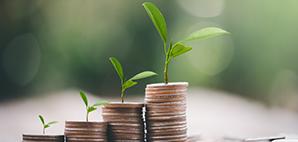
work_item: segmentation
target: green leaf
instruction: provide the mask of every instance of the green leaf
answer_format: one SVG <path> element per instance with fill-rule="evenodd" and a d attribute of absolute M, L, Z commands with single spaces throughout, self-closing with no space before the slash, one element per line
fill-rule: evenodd
<path fill-rule="evenodd" d="M 43 116 L 40 115 L 38 116 L 43 125 L 45 125 L 45 121 L 43 117 Z"/>
<path fill-rule="evenodd" d="M 179 42 L 175 44 L 170 52 L 171 52 L 170 55 L 171 57 L 175 57 L 183 54 L 193 49 L 192 48 L 192 47 L 184 45 L 183 43 Z"/>
<path fill-rule="evenodd" d="M 122 67 L 119 61 L 114 57 L 110 57 L 109 59 L 111 62 L 119 77 L 122 83 L 124 82 L 124 76 Z"/>
<path fill-rule="evenodd" d="M 50 125 L 58 123 L 58 121 L 52 121 L 47 124 L 48 125 Z"/>
<path fill-rule="evenodd" d="M 123 90 L 127 90 L 126 89 L 131 87 L 137 84 L 137 82 L 131 80 L 127 80 L 123 85 L 122 88 Z"/>
<path fill-rule="evenodd" d="M 97 108 L 94 106 L 90 106 L 92 107 L 88 107 L 87 112 L 88 110 L 88 114 L 89 113 L 96 110 Z"/>
<path fill-rule="evenodd" d="M 146 11 L 153 23 L 155 27 L 159 33 L 165 44 L 167 41 L 167 27 L 166 22 L 164 17 L 160 11 L 153 3 L 149 2 L 145 2 L 144 4 L 143 2 L 143 5 Z"/>
<path fill-rule="evenodd" d="M 206 39 L 214 37 L 225 34 L 229 34 L 230 33 L 222 29 L 215 27 L 206 27 L 208 28 L 204 28 L 195 32 L 194 32 L 188 36 L 185 40 L 186 41 L 188 41 L 200 39 Z"/>
<path fill-rule="evenodd" d="M 88 101 L 87 97 L 83 91 L 80 91 L 80 95 L 86 106 L 87 108 L 88 104 Z"/>
<path fill-rule="evenodd" d="M 137 80 L 147 78 L 152 76 L 157 75 L 157 74 L 151 71 L 146 71 L 139 73 L 132 77 L 130 80 Z"/>
<path fill-rule="evenodd" d="M 104 105 L 109 103 L 109 102 L 105 100 L 102 100 L 93 105 L 94 106 L 99 106 Z"/>
<path fill-rule="evenodd" d="M 47 124 L 48 125 L 44 125 L 44 128 L 47 128 L 51 127 Z"/>

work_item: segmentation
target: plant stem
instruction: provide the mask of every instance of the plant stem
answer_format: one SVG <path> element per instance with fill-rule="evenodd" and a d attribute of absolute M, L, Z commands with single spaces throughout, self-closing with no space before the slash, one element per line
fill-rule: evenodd
<path fill-rule="evenodd" d="M 87 109 L 86 118 L 87 123 L 89 120 L 89 114 Z"/>
<path fill-rule="evenodd" d="M 168 64 L 169 64 L 166 58 L 164 69 L 164 83 L 167 84 L 168 82 Z"/>
<path fill-rule="evenodd" d="M 124 103 L 124 90 L 122 88 L 121 95 L 121 102 Z"/>
<path fill-rule="evenodd" d="M 165 41 L 164 43 L 164 52 L 166 56 L 167 52 L 167 46 L 166 48 L 167 45 Z"/>
<path fill-rule="evenodd" d="M 163 74 L 164 72 L 164 83 L 167 84 L 168 82 L 168 53 L 166 45 L 166 42 L 164 42 L 164 51 L 166 58 L 165 57 L 164 70 Z"/>
<path fill-rule="evenodd" d="M 43 126 L 43 134 L 45 134 L 45 128 Z"/>
<path fill-rule="evenodd" d="M 172 48 L 172 43 L 171 41 L 170 46 L 167 51 L 166 54 L 165 64 L 164 69 L 164 83 L 167 84 L 168 82 L 168 67 L 171 60 L 171 56 L 170 56 Z"/>

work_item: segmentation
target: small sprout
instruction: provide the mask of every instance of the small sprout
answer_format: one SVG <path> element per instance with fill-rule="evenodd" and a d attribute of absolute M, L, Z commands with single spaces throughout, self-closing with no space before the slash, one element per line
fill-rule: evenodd
<path fill-rule="evenodd" d="M 117 73 L 121 81 L 121 100 L 123 104 L 124 100 L 124 99 L 126 95 L 125 93 L 126 89 L 127 89 L 138 84 L 136 81 L 137 80 L 138 80 L 150 77 L 156 75 L 158 75 L 157 74 L 151 71 L 144 71 L 140 73 L 137 74 L 131 78 L 127 80 L 125 80 L 122 67 L 120 63 L 116 58 L 112 57 L 109 58 L 109 59 Z"/>
<path fill-rule="evenodd" d="M 192 47 L 185 45 L 184 42 L 195 40 L 199 40 L 206 39 L 214 37 L 225 34 L 229 34 L 230 33 L 226 31 L 216 27 L 210 27 L 204 28 L 193 33 L 188 36 L 188 37 L 181 41 L 179 41 L 173 44 L 172 41 L 168 41 L 167 30 L 167 26 L 166 21 L 163 15 L 159 9 L 153 3 L 149 2 L 144 2 L 143 5 L 145 9 L 153 24 L 157 30 L 160 36 L 163 41 L 163 47 L 165 56 L 164 71 L 164 82 L 168 84 L 168 66 L 172 59 L 189 51 L 192 50 Z"/>
<path fill-rule="evenodd" d="M 56 121 L 52 121 L 48 123 L 46 123 L 44 117 L 41 115 L 37 116 L 39 117 L 39 119 L 41 122 L 43 126 L 43 134 L 45 134 L 46 127 L 47 128 L 48 128 L 53 124 L 59 123 Z"/>
<path fill-rule="evenodd" d="M 107 101 L 103 100 L 98 102 L 98 103 L 91 105 L 88 104 L 88 100 L 86 94 L 82 91 L 80 91 L 80 95 L 86 107 L 86 120 L 88 123 L 89 119 L 89 113 L 94 111 L 98 108 L 97 107 L 110 103 Z"/>

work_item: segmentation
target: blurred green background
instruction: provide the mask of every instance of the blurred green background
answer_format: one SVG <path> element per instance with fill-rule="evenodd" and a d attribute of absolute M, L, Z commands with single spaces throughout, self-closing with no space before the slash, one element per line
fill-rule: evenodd
<path fill-rule="evenodd" d="M 74 0 L 68 1 L 52 0 L 48 1 L 42 0 L 0 0 L 0 101 L 42 94 L 46 92 L 56 91 L 74 88 L 86 90 L 95 94 L 118 96 L 119 92 L 119 80 L 107 57 L 114 56 L 121 61 L 127 74 L 131 76 L 138 72 L 145 70 L 153 70 L 161 75 L 148 79 L 133 89 L 128 91 L 132 94 L 142 95 L 146 83 L 162 82 L 163 56 L 162 41 L 142 6 L 143 0 Z M 297 74 L 298 68 L 298 39 L 298 14 L 298 1 L 294 0 L 281 1 L 263 0 L 251 0 L 247 1 L 241 0 L 162 0 L 153 2 L 157 4 L 165 16 L 167 21 L 170 38 L 175 41 L 183 38 L 195 30 L 209 26 L 218 26 L 232 33 L 231 35 L 218 37 L 213 39 L 187 43 L 194 47 L 193 51 L 174 60 L 170 66 L 170 81 L 189 81 L 192 87 L 201 87 L 225 91 L 263 101 L 272 104 L 283 104 L 291 106 L 294 102 L 293 98 L 298 98 L 298 78 Z"/>

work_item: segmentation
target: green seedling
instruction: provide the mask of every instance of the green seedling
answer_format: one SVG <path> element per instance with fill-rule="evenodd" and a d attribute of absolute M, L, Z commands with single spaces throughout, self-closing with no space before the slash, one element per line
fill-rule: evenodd
<path fill-rule="evenodd" d="M 48 128 L 52 125 L 58 123 L 57 121 L 53 121 L 46 123 L 44 117 L 41 115 L 38 116 L 40 121 L 41 121 L 43 128 L 43 134 L 45 134 L 45 132 L 46 128 Z"/>
<path fill-rule="evenodd" d="M 169 40 L 167 34 L 167 26 L 166 21 L 163 15 L 158 8 L 153 3 L 149 2 L 144 2 L 143 5 L 146 11 L 158 32 L 163 42 L 163 46 L 165 57 L 164 70 L 163 75 L 164 73 L 164 83 L 168 83 L 168 66 L 172 59 L 189 51 L 192 50 L 192 47 L 185 44 L 185 42 L 194 40 L 198 40 L 207 39 L 213 37 L 214 37 L 221 35 L 230 33 L 226 31 L 216 27 L 208 27 L 194 32 L 184 39 L 175 43 Z"/>
<path fill-rule="evenodd" d="M 132 87 L 138 84 L 136 81 L 137 80 L 143 79 L 146 78 L 157 75 L 157 74 L 151 71 L 144 71 L 140 73 L 137 74 L 131 78 L 127 80 L 126 80 L 124 75 L 123 72 L 122 66 L 119 61 L 115 58 L 114 57 L 110 57 L 109 59 L 111 62 L 119 77 L 121 81 L 121 100 L 123 104 L 124 100 L 124 99 L 126 95 L 125 92 L 128 88 Z"/>
<path fill-rule="evenodd" d="M 86 95 L 83 91 L 80 91 L 80 95 L 86 107 L 86 120 L 88 123 L 89 119 L 89 114 L 97 109 L 98 107 L 109 103 L 108 101 L 102 100 L 99 102 L 95 104 L 91 105 L 89 105 L 88 99 Z"/>

